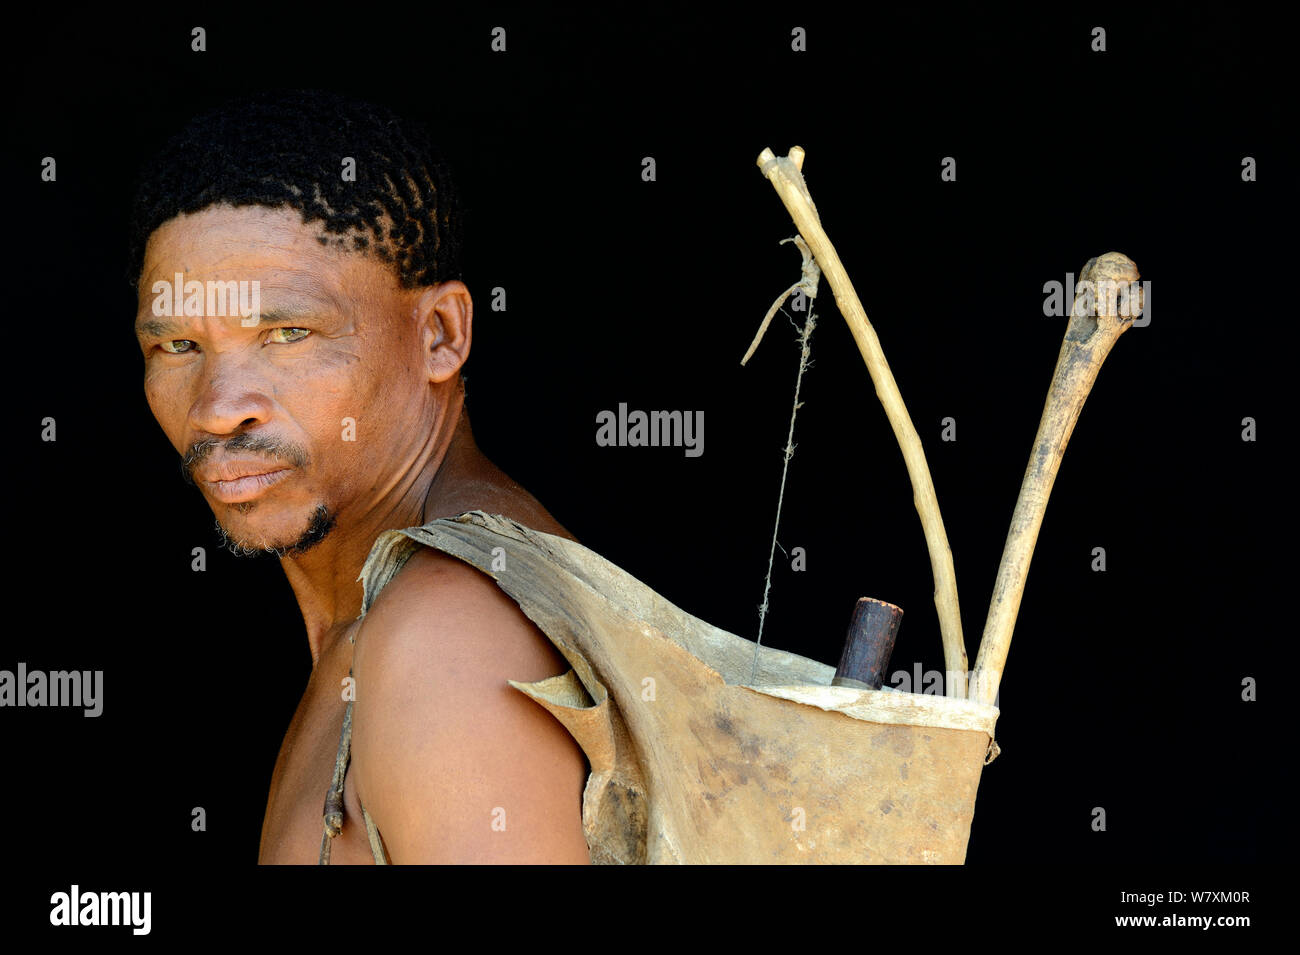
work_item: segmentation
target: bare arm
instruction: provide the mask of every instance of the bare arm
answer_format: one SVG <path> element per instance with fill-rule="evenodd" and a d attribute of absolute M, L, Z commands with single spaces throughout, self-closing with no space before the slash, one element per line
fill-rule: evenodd
<path fill-rule="evenodd" d="M 355 653 L 356 698 L 352 750 L 357 793 L 382 834 L 392 863 L 588 863 L 589 856 L 581 824 L 581 798 L 587 772 L 585 756 L 566 729 L 538 705 L 505 683 L 507 679 L 531 681 L 562 673 L 569 667 L 541 632 L 490 578 L 455 558 L 421 548 L 383 592 L 362 624 Z"/>

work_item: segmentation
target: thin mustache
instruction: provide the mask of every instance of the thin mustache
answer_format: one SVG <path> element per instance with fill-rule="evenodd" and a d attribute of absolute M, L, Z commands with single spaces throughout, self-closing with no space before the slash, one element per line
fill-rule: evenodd
<path fill-rule="evenodd" d="M 240 434 L 224 441 L 212 438 L 202 440 L 192 445 L 182 457 L 180 464 L 183 478 L 188 485 L 195 486 L 194 471 L 219 448 L 229 453 L 246 452 L 266 455 L 297 468 L 305 467 L 309 459 L 305 451 L 297 445 L 283 443 L 266 436 L 250 434 Z"/>

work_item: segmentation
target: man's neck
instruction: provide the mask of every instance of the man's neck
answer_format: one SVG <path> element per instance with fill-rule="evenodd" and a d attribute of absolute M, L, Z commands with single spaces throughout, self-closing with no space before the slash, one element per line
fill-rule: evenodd
<path fill-rule="evenodd" d="M 482 456 L 475 445 L 464 405 L 464 391 L 459 389 L 443 420 L 437 424 L 428 454 L 389 495 L 359 515 L 352 513 L 322 541 L 305 554 L 280 560 L 304 618 L 313 665 L 338 643 L 361 612 L 362 588 L 357 577 L 378 536 L 386 530 L 421 525 L 431 519 L 427 513 L 436 510 L 437 489 L 454 485 L 462 474 L 470 473 Z"/>

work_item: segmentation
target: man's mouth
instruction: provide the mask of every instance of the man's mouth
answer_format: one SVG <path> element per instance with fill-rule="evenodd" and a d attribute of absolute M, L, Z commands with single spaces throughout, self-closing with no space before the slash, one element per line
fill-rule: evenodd
<path fill-rule="evenodd" d="M 199 477 L 200 483 L 207 488 L 210 495 L 222 503 L 231 504 L 246 502 L 260 495 L 268 488 L 287 478 L 292 473 L 292 468 L 280 465 L 257 462 L 222 462 Z"/>

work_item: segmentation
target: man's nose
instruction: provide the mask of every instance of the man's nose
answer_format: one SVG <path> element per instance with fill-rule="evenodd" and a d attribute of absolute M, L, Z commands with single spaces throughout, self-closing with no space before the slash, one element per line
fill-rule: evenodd
<path fill-rule="evenodd" d="M 224 435 L 268 422 L 272 412 L 272 402 L 265 381 L 231 356 L 211 356 L 206 357 L 200 389 L 189 411 L 189 423 L 198 431 L 213 435 Z"/>

